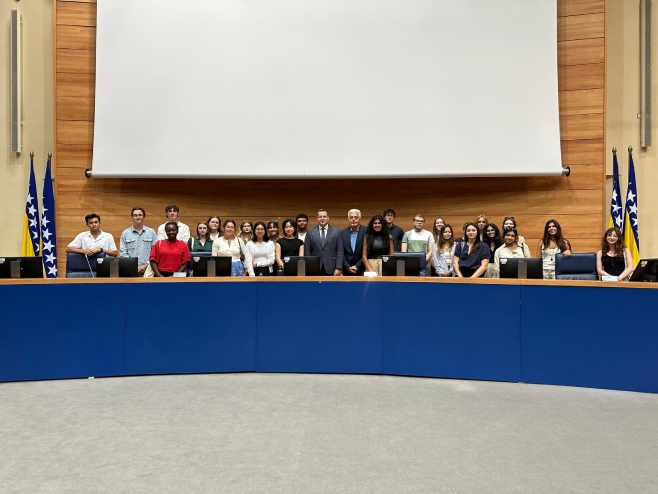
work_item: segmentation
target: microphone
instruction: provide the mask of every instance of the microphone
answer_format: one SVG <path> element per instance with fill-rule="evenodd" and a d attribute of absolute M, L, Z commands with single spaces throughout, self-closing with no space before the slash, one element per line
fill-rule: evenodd
<path fill-rule="evenodd" d="M 88 256 L 85 254 L 83 254 L 87 262 L 90 272 L 92 276 L 92 278 L 95 278 L 94 273 L 90 265 Z"/>

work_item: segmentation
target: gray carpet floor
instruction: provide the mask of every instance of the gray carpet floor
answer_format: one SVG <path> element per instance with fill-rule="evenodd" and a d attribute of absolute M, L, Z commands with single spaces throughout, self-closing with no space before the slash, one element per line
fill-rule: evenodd
<path fill-rule="evenodd" d="M 0 384 L 0 493 L 516 493 L 658 493 L 658 395 L 537 385 L 381 376 L 273 374 L 236 374 L 163 376 Z"/>

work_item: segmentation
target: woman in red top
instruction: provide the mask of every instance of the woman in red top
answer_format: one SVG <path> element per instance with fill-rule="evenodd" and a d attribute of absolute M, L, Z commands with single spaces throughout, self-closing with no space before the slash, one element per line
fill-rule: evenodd
<path fill-rule="evenodd" d="M 168 222 L 165 226 L 166 240 L 161 240 L 156 242 L 151 251 L 150 258 L 150 264 L 155 277 L 172 277 L 174 272 L 186 272 L 188 264 L 190 260 L 190 252 L 185 242 L 176 239 L 178 232 L 178 225 L 174 222 Z"/>

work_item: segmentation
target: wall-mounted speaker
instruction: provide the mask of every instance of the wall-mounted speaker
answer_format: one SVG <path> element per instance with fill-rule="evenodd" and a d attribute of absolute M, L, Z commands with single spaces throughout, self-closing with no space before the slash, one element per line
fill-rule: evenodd
<path fill-rule="evenodd" d="M 18 10 L 11 10 L 11 53 L 10 57 L 11 69 L 11 149 L 13 153 L 20 153 L 22 149 L 22 45 L 22 16 Z"/>
<path fill-rule="evenodd" d="M 640 7 L 640 84 L 641 109 L 640 142 L 641 147 L 649 147 L 652 143 L 652 74 L 651 63 L 652 53 L 651 49 L 652 35 L 652 0 L 641 0 Z"/>

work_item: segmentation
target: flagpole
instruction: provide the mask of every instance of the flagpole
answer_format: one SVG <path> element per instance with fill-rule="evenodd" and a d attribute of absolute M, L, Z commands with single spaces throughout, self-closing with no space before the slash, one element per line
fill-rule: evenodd
<path fill-rule="evenodd" d="M 628 183 L 626 195 L 624 221 L 623 237 L 625 246 L 630 250 L 634 267 L 637 266 L 640 259 L 640 245 L 638 219 L 638 208 L 637 183 L 632 154 L 633 150 L 632 146 L 628 146 Z"/>
<path fill-rule="evenodd" d="M 617 153 L 617 148 L 615 147 L 612 148 L 613 157 L 616 157 Z"/>

